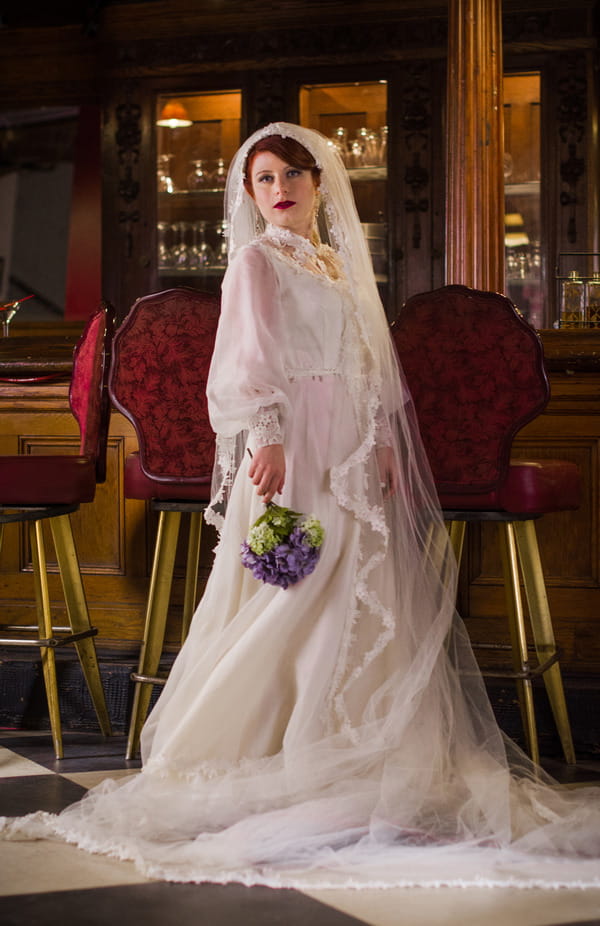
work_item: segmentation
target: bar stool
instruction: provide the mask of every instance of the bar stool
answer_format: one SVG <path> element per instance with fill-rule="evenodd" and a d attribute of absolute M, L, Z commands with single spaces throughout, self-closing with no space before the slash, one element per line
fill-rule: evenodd
<path fill-rule="evenodd" d="M 135 685 L 127 748 L 127 758 L 134 758 L 138 750 L 140 734 L 148 712 L 153 686 L 165 684 L 166 673 L 160 669 L 182 513 L 190 514 L 181 640 L 185 639 L 196 604 L 198 569 L 203 513 L 209 501 L 214 455 L 214 435 L 209 425 L 206 394 L 206 383 L 215 340 L 220 305 L 218 296 L 183 287 L 145 296 L 136 301 L 115 337 L 109 388 L 113 405 L 133 423 L 138 439 L 139 451 L 129 455 L 125 462 L 124 493 L 126 498 L 145 500 L 159 515 L 158 526 L 138 669 L 131 676 Z"/>
<path fill-rule="evenodd" d="M 411 297 L 402 308 L 391 330 L 415 405 L 419 425 L 458 563 L 462 554 L 467 523 L 494 522 L 498 524 L 511 643 L 506 645 L 512 655 L 512 669 L 483 670 L 483 675 L 515 678 L 528 751 L 535 762 L 540 762 L 532 683 L 535 676 L 543 678 L 566 761 L 575 764 L 575 755 L 534 521 L 548 513 L 579 508 L 581 489 L 578 466 L 571 461 L 544 459 L 529 460 L 511 459 L 512 442 L 517 432 L 545 409 L 550 396 L 541 341 L 510 300 L 503 295 L 452 285 Z M 536 659 L 530 659 L 519 574 L 523 580 Z"/>
<path fill-rule="evenodd" d="M 56 648 L 71 644 L 75 646 L 102 733 L 110 736 L 111 728 L 93 637 L 98 631 L 91 625 L 69 516 L 82 504 L 93 502 L 97 484 L 106 481 L 106 451 L 110 412 L 107 384 L 111 345 L 114 327 L 114 309 L 105 303 L 90 318 L 75 349 L 69 395 L 70 408 L 80 427 L 80 454 L 0 456 L 0 548 L 5 523 L 20 523 L 26 525 L 31 551 L 39 625 L 1 625 L 0 630 L 0 646 L 40 647 L 54 751 L 57 758 L 64 758 L 55 657 Z M 53 623 L 48 585 L 43 527 L 45 521 L 50 526 L 64 594 L 68 626 L 58 626 Z"/>

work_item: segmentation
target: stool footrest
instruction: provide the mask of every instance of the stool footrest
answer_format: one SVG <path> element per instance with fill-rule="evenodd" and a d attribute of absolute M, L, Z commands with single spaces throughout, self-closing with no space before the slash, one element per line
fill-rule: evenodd
<path fill-rule="evenodd" d="M 522 670 L 495 668 L 481 668 L 481 673 L 484 677 L 518 679 L 528 679 L 534 677 L 540 677 L 552 666 L 557 663 L 560 657 L 560 652 L 556 649 L 546 660 L 535 665 L 532 665 L 528 662 L 523 664 Z M 505 651 L 509 652 L 513 649 L 510 644 L 494 643 L 478 643 L 476 642 L 471 644 L 473 649 L 500 651 Z M 535 652 L 535 647 L 527 647 L 530 651 Z"/>
<path fill-rule="evenodd" d="M 47 648 L 54 648 L 71 644 L 98 634 L 98 629 L 91 627 L 82 632 L 73 633 L 70 627 L 52 627 L 53 633 L 60 633 L 64 635 L 60 637 L 39 638 L 1 637 L 1 633 L 5 631 L 11 631 L 16 633 L 23 632 L 32 632 L 40 630 L 37 626 L 11 625 L 6 625 L 0 628 L 0 646 L 29 646 Z"/>
<path fill-rule="evenodd" d="M 139 674 L 141 673 L 132 672 L 130 675 L 131 680 L 147 684 L 159 685 L 162 686 L 166 684 L 167 678 L 160 676 L 154 676 Z"/>

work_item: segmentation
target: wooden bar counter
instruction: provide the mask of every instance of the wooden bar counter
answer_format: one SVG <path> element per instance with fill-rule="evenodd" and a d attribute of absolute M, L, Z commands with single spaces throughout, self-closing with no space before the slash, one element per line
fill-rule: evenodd
<path fill-rule="evenodd" d="M 579 510 L 545 516 L 537 523 L 549 598 L 561 655 L 577 750 L 581 754 L 597 751 L 600 744 L 600 384 L 600 331 L 542 331 L 553 395 L 545 413 L 521 431 L 516 442 L 516 455 L 575 460 L 582 472 L 583 500 Z M 135 662 L 141 638 L 156 524 L 143 502 L 123 499 L 123 469 L 126 455 L 138 447 L 133 428 L 123 416 L 113 412 L 109 436 L 106 483 L 98 487 L 95 501 L 73 514 L 73 524 L 92 621 L 99 631 L 97 642 L 112 695 L 108 694 L 117 730 L 126 726 L 129 671 Z M 68 376 L 75 334 L 0 339 L 0 452 L 6 454 L 78 451 L 78 429 L 68 407 Z M 507 628 L 499 551 L 494 530 L 486 525 L 471 534 L 461 576 L 459 606 L 472 639 L 482 642 L 505 640 Z M 32 623 L 36 616 L 29 548 L 21 525 L 7 525 L 0 565 L 0 600 L 4 622 Z M 0 651 L 0 723 L 19 724 L 5 684 L 15 687 L 15 654 L 8 672 L 5 652 Z M 518 734 L 519 724 L 515 690 L 507 683 L 491 694 L 502 716 L 501 721 L 511 734 Z M 173 652 L 177 646 L 181 609 L 184 553 L 181 549 L 168 630 L 168 642 Z M 204 527 L 201 560 L 201 588 L 209 573 L 215 536 L 211 528 Z M 552 749 L 553 724 L 544 714 L 544 695 L 541 691 L 541 746 Z M 51 587 L 56 614 L 61 619 L 62 598 L 55 573 Z M 49 378 L 30 381 L 32 376 Z"/>

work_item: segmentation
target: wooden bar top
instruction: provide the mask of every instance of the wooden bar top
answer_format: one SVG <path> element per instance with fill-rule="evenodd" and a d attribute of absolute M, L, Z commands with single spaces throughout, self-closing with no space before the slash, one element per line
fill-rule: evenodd
<path fill-rule="evenodd" d="M 560 329 L 546 329 L 539 332 L 543 345 L 547 368 L 549 372 L 600 372 L 600 328 L 562 328 Z"/>
<path fill-rule="evenodd" d="M 53 334 L 41 337 L 12 335 L 0 339 L 0 380 L 21 380 L 25 381 L 46 378 L 70 377 L 73 363 L 73 351 L 78 339 L 75 335 Z"/>
<path fill-rule="evenodd" d="M 0 339 L 0 380 L 30 380 L 39 377 L 69 377 L 72 369 L 73 351 L 78 339 L 78 334 L 72 331 L 66 332 L 58 332 L 30 335 L 16 333 Z M 546 329 L 539 332 L 543 343 L 548 370 L 554 372 L 569 370 L 584 372 L 600 371 L 600 328 L 594 329 Z"/>

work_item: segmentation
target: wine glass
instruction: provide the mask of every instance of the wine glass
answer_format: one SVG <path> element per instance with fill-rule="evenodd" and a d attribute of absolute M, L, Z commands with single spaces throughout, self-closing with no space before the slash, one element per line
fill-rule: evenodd
<path fill-rule="evenodd" d="M 364 137 L 364 153 L 363 157 L 365 166 L 378 166 L 380 159 L 379 151 L 380 141 L 378 134 L 374 131 L 369 131 Z"/>
<path fill-rule="evenodd" d="M 340 126 L 334 130 L 330 140 L 331 144 L 338 150 L 345 164 L 348 157 L 348 133 L 346 127 Z"/>
<path fill-rule="evenodd" d="M 351 144 L 348 160 L 348 166 L 352 168 L 359 168 L 364 166 L 364 154 L 362 142 L 357 137 Z"/>
<path fill-rule="evenodd" d="M 2 331 L 3 337 L 8 337 L 10 332 L 10 324 L 19 309 L 20 309 L 22 302 L 34 297 L 32 294 L 15 301 L 0 306 L 0 315 L 2 322 Z"/>
<path fill-rule="evenodd" d="M 179 221 L 171 226 L 177 237 L 175 244 L 171 250 L 171 266 L 178 270 L 185 270 L 189 269 L 190 255 L 190 250 L 186 241 L 186 235 L 190 227 L 189 222 Z"/>
<path fill-rule="evenodd" d="M 225 164 L 225 160 L 222 158 L 217 159 L 217 166 L 212 176 L 212 183 L 215 187 L 220 189 L 225 187 L 227 176 L 227 168 Z"/>
<path fill-rule="evenodd" d="M 214 254 L 212 249 L 206 240 L 206 234 L 207 222 L 203 220 L 192 223 L 192 228 L 193 242 L 190 250 L 189 261 L 189 265 L 190 269 L 206 269 L 214 263 Z"/>
<path fill-rule="evenodd" d="M 388 137 L 389 131 L 387 125 L 383 125 L 380 130 L 379 137 L 378 162 L 379 166 L 386 166 L 387 158 Z"/>
<path fill-rule="evenodd" d="M 167 239 L 170 227 L 169 223 L 163 221 L 157 222 L 158 240 L 158 263 L 159 269 L 168 269 L 171 265 L 171 253 L 168 246 Z"/>
<path fill-rule="evenodd" d="M 216 224 L 215 229 L 219 240 L 214 257 L 214 264 L 218 267 L 226 267 L 228 262 L 228 246 L 227 237 L 228 223 L 224 220 Z"/>
<path fill-rule="evenodd" d="M 193 165 L 193 169 L 188 175 L 187 179 L 188 189 L 191 190 L 199 190 L 207 188 L 209 181 L 209 176 L 204 166 L 204 163 L 202 159 L 196 159 L 189 162 Z"/>
<path fill-rule="evenodd" d="M 159 192 L 173 193 L 176 192 L 176 187 L 170 175 L 170 162 L 173 156 L 172 154 L 162 154 L 158 156 L 157 163 L 157 182 Z"/>

